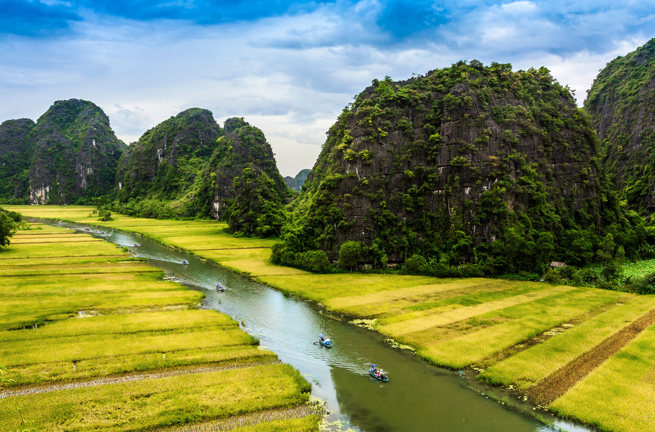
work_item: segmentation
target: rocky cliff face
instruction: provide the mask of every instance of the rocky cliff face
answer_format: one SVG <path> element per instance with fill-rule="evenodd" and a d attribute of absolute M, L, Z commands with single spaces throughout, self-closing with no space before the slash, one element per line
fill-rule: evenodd
<path fill-rule="evenodd" d="M 194 182 L 198 173 L 217 147 L 216 140 L 223 133 L 210 111 L 193 107 L 165 121 L 143 134 L 137 143 L 131 145 L 121 159 L 117 174 L 119 197 L 123 201 L 132 198 L 155 197 L 161 199 L 173 199 L 184 193 Z"/>
<path fill-rule="evenodd" d="M 63 101 L 57 101 L 38 120 L 36 125 L 29 120 L 19 120 L 4 123 L 14 126 L 14 132 L 10 134 L 5 133 L 3 148 L 11 148 L 19 162 L 16 167 L 20 173 L 15 177 L 13 198 L 25 199 L 34 204 L 63 204 L 87 201 L 95 197 L 109 193 L 112 189 L 116 166 L 125 145 L 117 139 L 109 124 L 109 120 L 102 110 L 91 102 L 75 99 Z"/>
<path fill-rule="evenodd" d="M 234 197 L 234 179 L 242 175 L 243 169 L 248 168 L 254 171 L 255 176 L 264 173 L 273 183 L 273 188 L 279 196 L 285 199 L 289 196 L 287 187 L 277 168 L 272 149 L 261 130 L 251 125 L 240 118 L 232 118 L 227 120 L 224 126 L 225 135 L 217 140 L 218 145 L 211 158 L 203 175 L 206 180 L 205 187 L 209 189 L 210 199 L 210 213 L 213 218 L 220 218 L 225 212 L 227 202 Z"/>
<path fill-rule="evenodd" d="M 113 188 L 116 166 L 125 146 L 115 135 L 104 112 L 92 102 L 75 99 L 55 102 L 44 115 L 39 118 L 29 137 L 35 147 L 35 152 L 29 175 L 30 179 L 29 194 L 31 203 L 49 203 L 56 204 L 73 203 L 85 198 L 89 199 L 109 193 Z"/>
<path fill-rule="evenodd" d="M 3 122 L 0 126 L 0 199 L 8 201 L 14 199 L 19 200 L 25 200 L 28 195 L 29 178 L 28 176 L 33 148 L 30 144 L 28 137 L 35 124 L 31 119 L 20 119 L 18 120 L 10 120 Z"/>
<path fill-rule="evenodd" d="M 585 110 L 591 115 L 592 121 L 601 142 L 603 157 L 602 162 L 616 188 L 634 209 L 647 213 L 655 212 L 655 39 L 651 39 L 648 43 L 623 57 L 619 57 L 612 61 L 601 71 L 591 87 L 584 105 Z"/>
<path fill-rule="evenodd" d="M 513 72 L 510 65 L 494 64 L 486 68 L 476 60 L 429 73 L 425 76 L 401 82 L 376 81 L 344 109 L 337 122 L 329 131 L 327 140 L 299 198 L 286 234 L 287 244 L 296 249 L 324 249 L 333 260 L 341 244 L 349 240 L 361 242 L 373 254 L 385 253 L 390 262 L 401 261 L 416 252 L 447 262 L 474 263 L 492 260 L 499 254 L 493 250 L 506 246 L 514 236 L 526 243 L 524 253 L 534 253 L 541 262 L 557 255 L 558 242 L 573 241 L 573 228 L 605 225 L 603 209 L 609 205 L 597 163 L 597 142 L 588 117 L 576 107 L 570 92 L 554 81 L 546 69 Z"/>

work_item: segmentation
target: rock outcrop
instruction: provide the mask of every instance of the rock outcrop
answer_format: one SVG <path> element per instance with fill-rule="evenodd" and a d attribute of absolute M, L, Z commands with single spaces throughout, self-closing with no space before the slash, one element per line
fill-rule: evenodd
<path fill-rule="evenodd" d="M 25 202 L 28 196 L 29 184 L 29 171 L 31 159 L 33 152 L 33 147 L 28 137 L 35 124 L 31 119 L 19 119 L 17 120 L 7 120 L 0 125 L 0 199 L 7 201 L 16 200 Z"/>
<path fill-rule="evenodd" d="M 188 192 L 196 177 L 217 147 L 216 139 L 224 134 L 209 110 L 194 108 L 184 111 L 145 132 L 137 142 L 131 145 L 120 160 L 117 175 L 118 198 L 124 202 L 132 198 L 155 198 L 163 200 L 176 199 Z"/>
<path fill-rule="evenodd" d="M 613 60 L 599 73 L 590 90 L 584 105 L 585 110 L 590 114 L 600 140 L 603 157 L 602 163 L 615 187 L 633 209 L 650 215 L 655 209 L 655 39 L 651 39 L 648 43 L 631 53 Z"/>
<path fill-rule="evenodd" d="M 253 170 L 255 174 L 264 173 L 273 183 L 273 188 L 278 195 L 285 200 L 289 195 L 287 187 L 277 168 L 273 152 L 262 131 L 246 122 L 241 118 L 231 118 L 225 121 L 224 129 L 225 135 L 219 138 L 217 142 L 218 146 L 214 152 L 204 172 L 205 184 L 210 191 L 211 203 L 210 213 L 213 218 L 220 218 L 225 212 L 227 202 L 234 197 L 234 179 L 242 175 L 245 168 Z"/>
<path fill-rule="evenodd" d="M 559 255 L 562 261 L 571 262 L 561 246 L 581 236 L 593 243 L 598 228 L 616 221 L 616 201 L 606 193 L 607 186 L 598 168 L 597 140 L 589 119 L 576 105 L 568 89 L 555 82 L 546 68 L 513 72 L 510 65 L 496 64 L 485 67 L 478 61 L 464 62 L 402 82 L 376 81 L 345 108 L 329 132 L 321 153 L 295 205 L 292 219 L 283 235 L 288 248 L 309 250 L 322 249 L 335 261 L 340 245 L 347 241 L 359 241 L 371 256 L 384 254 L 390 262 L 400 262 L 415 252 L 451 264 L 494 262 L 500 271 L 532 268 Z M 511 255 L 523 263 L 509 265 Z M 499 252 L 511 246 L 519 250 Z"/>
<path fill-rule="evenodd" d="M 90 202 L 93 198 L 110 193 L 113 189 L 116 165 L 126 146 L 115 135 L 110 126 L 109 120 L 103 111 L 91 102 L 75 99 L 57 101 L 38 120 L 36 124 L 24 119 L 2 123 L 15 131 L 7 134 L 7 127 L 3 127 L 2 147 L 12 154 L 17 162 L 14 168 L 16 172 L 7 178 L 13 179 L 13 196 L 7 198 L 23 199 L 33 204 L 67 204 L 79 202 Z M 6 196 L 7 188 L 2 193 Z"/>

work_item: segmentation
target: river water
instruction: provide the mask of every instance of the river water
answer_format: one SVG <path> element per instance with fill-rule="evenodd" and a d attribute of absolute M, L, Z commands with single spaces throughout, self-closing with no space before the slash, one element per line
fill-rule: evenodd
<path fill-rule="evenodd" d="M 451 371 L 431 366 L 409 354 L 392 348 L 376 333 L 326 317 L 315 305 L 285 295 L 183 251 L 168 248 L 155 241 L 134 234 L 67 223 L 59 225 L 97 236 L 127 248 L 136 256 L 146 258 L 153 265 L 163 269 L 168 277 L 206 294 L 201 308 L 219 310 L 240 322 L 243 329 L 260 340 L 261 346 L 276 353 L 282 361 L 295 367 L 312 385 L 312 394 L 325 401 L 330 414 L 327 419 L 331 431 L 351 430 L 364 432 L 421 431 L 547 432 L 555 430 L 516 410 L 510 409 L 471 390 L 466 379 Z M 370 378 L 367 372 L 373 362 L 388 372 L 390 382 L 382 383 Z M 582 432 L 586 429 L 552 418 L 559 430 Z M 334 347 L 329 349 L 316 344 L 320 332 L 334 341 Z M 214 288 L 219 281 L 225 288 L 225 292 L 217 293 Z M 189 264 L 181 264 L 184 258 Z"/>

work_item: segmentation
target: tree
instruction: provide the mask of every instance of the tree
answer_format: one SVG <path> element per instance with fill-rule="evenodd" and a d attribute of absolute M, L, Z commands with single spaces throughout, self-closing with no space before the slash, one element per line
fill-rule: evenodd
<path fill-rule="evenodd" d="M 356 241 L 347 241 L 342 244 L 339 250 L 339 256 L 337 264 L 341 267 L 351 270 L 357 267 L 361 258 L 362 250 L 361 244 Z"/>
<path fill-rule="evenodd" d="M 17 228 L 17 224 L 15 220 L 7 214 L 4 210 L 0 209 L 0 247 L 7 247 L 10 243 L 10 238 L 15 232 Z"/>

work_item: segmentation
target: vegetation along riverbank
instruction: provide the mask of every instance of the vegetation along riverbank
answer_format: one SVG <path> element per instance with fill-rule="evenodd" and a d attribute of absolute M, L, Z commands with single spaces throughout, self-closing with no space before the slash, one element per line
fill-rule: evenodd
<path fill-rule="evenodd" d="M 134 258 L 116 246 L 88 235 L 73 234 L 70 230 L 33 223 L 30 228 L 17 231 L 9 246 L 0 252 L 0 364 L 3 368 L 0 386 L 0 431 L 185 430 L 191 426 L 209 430 L 257 431 L 317 431 L 319 418 L 307 407 L 310 385 L 290 366 L 281 364 L 274 353 L 258 348 L 258 341 L 246 333 L 228 316 L 214 311 L 197 309 L 204 294 L 163 279 L 162 271 Z"/>
<path fill-rule="evenodd" d="M 99 221 L 92 207 L 7 206 L 27 216 L 69 220 L 138 232 L 172 246 L 185 249 L 282 291 L 321 303 L 330 312 L 353 318 L 398 342 L 412 347 L 419 356 L 432 363 L 456 369 L 471 368 L 480 372 L 480 378 L 488 382 L 516 389 L 518 395 L 528 397 L 537 404 L 560 415 L 578 420 L 603 430 L 650 431 L 655 420 L 655 393 L 652 376 L 655 369 L 655 327 L 655 297 L 593 288 L 564 286 L 542 283 L 481 278 L 452 279 L 404 275 L 347 273 L 321 274 L 275 265 L 270 260 L 272 240 L 234 237 L 224 232 L 225 224 L 211 221 L 154 220 L 116 215 L 109 221 Z"/>

